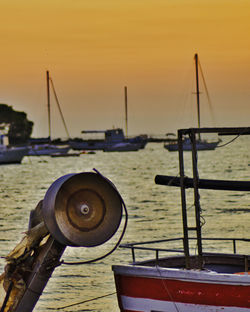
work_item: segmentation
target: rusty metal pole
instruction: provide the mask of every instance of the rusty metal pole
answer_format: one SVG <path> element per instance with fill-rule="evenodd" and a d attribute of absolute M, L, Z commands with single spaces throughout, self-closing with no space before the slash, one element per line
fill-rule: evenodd
<path fill-rule="evenodd" d="M 61 244 L 56 241 L 50 236 L 48 240 L 42 248 L 37 257 L 34 263 L 33 270 L 29 275 L 26 282 L 27 287 L 23 295 L 23 296 L 19 302 L 15 312 L 32 312 L 43 291 L 55 268 L 59 263 L 60 258 L 65 250 L 66 246 Z"/>
<path fill-rule="evenodd" d="M 48 122 L 49 140 L 51 140 L 51 119 L 50 102 L 50 84 L 49 71 L 46 71 L 46 75 L 47 91 L 47 98 L 48 114 Z"/>
<path fill-rule="evenodd" d="M 202 245 L 201 221 L 201 208 L 200 204 L 199 185 L 198 164 L 197 165 L 198 159 L 198 157 L 196 143 L 196 135 L 195 131 L 191 129 L 190 137 L 192 146 L 192 156 L 193 176 L 194 197 L 195 208 L 196 228 L 196 234 L 198 253 L 199 263 L 199 267 L 201 270 L 203 266 L 203 262 L 202 260 L 203 256 Z"/>
<path fill-rule="evenodd" d="M 127 97 L 127 88 L 125 85 L 124 89 L 125 97 L 125 121 L 126 133 L 126 137 L 128 137 L 128 112 Z"/>
<path fill-rule="evenodd" d="M 199 60 L 198 62 L 198 54 L 195 54 L 195 66 L 196 82 L 196 90 L 197 106 L 198 128 L 200 128 L 200 98 L 199 83 L 199 79 L 198 64 Z M 199 140 L 201 139 L 200 134 L 200 133 L 198 134 Z"/>
<path fill-rule="evenodd" d="M 180 178 L 181 196 L 182 211 L 183 227 L 183 236 L 184 236 L 183 240 L 183 244 L 185 257 L 186 265 L 186 269 L 190 269 L 190 261 L 189 246 L 188 225 L 187 217 L 186 200 L 186 196 L 184 180 L 185 176 L 184 170 L 184 166 L 183 145 L 183 134 L 179 129 L 178 134 L 178 141 L 179 161 Z"/>

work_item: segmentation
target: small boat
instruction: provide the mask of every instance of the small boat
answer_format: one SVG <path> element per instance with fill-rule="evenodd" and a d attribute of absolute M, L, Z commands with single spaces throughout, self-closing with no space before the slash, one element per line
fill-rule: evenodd
<path fill-rule="evenodd" d="M 137 151 L 142 148 L 141 147 L 140 143 L 136 144 L 138 143 L 122 142 L 120 143 L 118 143 L 106 146 L 103 151 L 108 152 L 120 152 L 125 151 L 123 152 L 133 151 Z"/>
<path fill-rule="evenodd" d="M 227 190 L 236 191 L 250 191 L 250 181 L 235 181 L 199 179 L 197 160 L 197 148 L 195 138 L 197 134 L 212 133 L 221 133 L 225 135 L 246 133 L 250 134 L 250 128 L 195 128 L 193 129 L 182 129 L 178 131 L 180 177 L 156 175 L 155 180 L 156 184 L 180 187 L 181 193 L 183 232 L 183 237 L 160 239 L 156 241 L 140 242 L 120 245 L 120 247 L 131 249 L 132 255 L 132 263 L 127 265 L 112 265 L 114 274 L 119 307 L 121 312 L 147 312 L 151 311 L 164 312 L 243 312 L 250 311 L 250 277 L 249 273 L 250 261 L 250 254 L 238 254 L 237 250 L 240 244 L 250 242 L 250 238 L 218 238 L 214 232 L 210 238 L 202 236 L 202 221 L 199 189 Z M 182 142 L 185 135 L 189 135 L 192 139 L 192 152 L 193 178 L 185 177 L 184 166 L 184 159 Z M 190 217 L 187 213 L 186 196 L 186 188 L 194 188 L 194 210 L 195 222 L 191 222 Z M 140 251 L 155 253 L 155 258 L 145 259 L 141 255 L 139 261 L 135 258 Z M 227 247 L 228 252 L 221 252 L 223 244 L 231 243 L 231 250 Z M 205 246 L 210 248 L 213 252 L 205 251 Z M 217 242 L 219 251 L 214 252 Z M 190 223 L 195 225 L 190 227 Z M 158 244 L 162 244 L 160 248 Z"/>
<path fill-rule="evenodd" d="M 56 145 L 50 144 L 39 144 L 35 145 L 29 146 L 28 152 L 28 156 L 49 156 L 53 154 L 55 154 L 59 155 L 59 154 L 63 155 L 67 154 L 70 149 L 70 147 L 69 146 L 61 147 Z"/>
<path fill-rule="evenodd" d="M 0 165 L 5 164 L 19 164 L 21 163 L 23 158 L 27 155 L 28 148 L 24 147 L 11 147 L 5 144 L 4 141 L 4 135 L 1 135 L 0 138 Z"/>
<path fill-rule="evenodd" d="M 217 146 L 219 142 L 220 141 L 214 142 L 209 142 L 206 140 L 199 139 L 196 146 L 197 148 L 197 150 L 214 150 Z M 183 140 L 183 150 L 186 151 L 191 151 L 192 149 L 192 144 L 190 138 L 185 137 Z M 171 142 L 164 145 L 164 147 L 170 151 L 178 151 L 178 143 L 175 143 Z"/>
<path fill-rule="evenodd" d="M 197 106 L 197 110 L 198 128 L 200 128 L 200 104 L 199 77 L 199 73 L 198 69 L 200 64 L 198 58 L 198 54 L 195 54 L 194 58 L 195 60 L 195 64 L 196 84 L 196 92 Z M 196 146 L 197 150 L 214 150 L 220 142 L 220 140 L 213 142 L 208 142 L 207 140 L 203 139 L 199 136 L 198 141 L 197 139 Z M 171 142 L 164 144 L 164 148 L 168 150 L 169 151 L 178 151 L 178 143 L 176 142 Z M 190 138 L 186 137 L 183 140 L 183 150 L 186 151 L 191 151 L 192 144 L 191 143 Z"/>
<path fill-rule="evenodd" d="M 80 141 L 73 141 L 73 140 L 69 142 L 72 149 L 77 150 L 95 150 L 112 151 L 117 150 L 115 151 L 135 150 L 143 149 L 147 143 L 147 136 L 137 136 L 130 138 L 125 138 L 124 134 L 123 129 L 119 128 L 103 130 L 86 130 L 81 133 L 88 134 L 100 134 L 105 136 L 101 139 L 88 139 Z"/>
<path fill-rule="evenodd" d="M 125 93 L 125 127 L 126 135 L 124 135 L 124 131 L 120 128 L 116 128 L 104 130 L 85 130 L 81 132 L 87 135 L 92 134 L 101 135 L 101 138 L 91 139 L 84 139 L 70 140 L 70 145 L 72 149 L 77 150 L 101 150 L 106 152 L 117 151 L 115 152 L 133 151 L 137 151 L 141 149 L 144 149 L 148 141 L 147 135 L 140 135 L 132 137 L 128 137 L 128 113 L 127 92 L 127 88 L 125 85 L 124 89 Z"/>

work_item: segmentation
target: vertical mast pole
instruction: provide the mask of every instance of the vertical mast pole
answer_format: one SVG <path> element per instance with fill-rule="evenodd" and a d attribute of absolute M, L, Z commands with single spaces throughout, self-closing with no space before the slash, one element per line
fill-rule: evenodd
<path fill-rule="evenodd" d="M 51 140 L 51 121 L 50 106 L 50 87 L 49 82 L 50 84 L 49 79 L 50 81 L 49 76 L 49 71 L 46 71 L 46 75 L 47 87 L 47 98 L 48 114 L 48 124 L 49 136 L 49 140 Z"/>
<path fill-rule="evenodd" d="M 202 269 L 203 267 L 203 253 L 202 248 L 201 219 L 201 208 L 200 204 L 199 185 L 198 162 L 197 148 L 196 143 L 195 132 L 192 128 L 190 133 L 189 131 L 189 136 L 191 141 L 192 147 L 192 157 L 193 177 L 194 198 L 195 209 L 196 229 L 196 236 L 198 252 L 198 256 L 199 268 Z"/>
<path fill-rule="evenodd" d="M 127 88 L 125 85 L 124 89 L 125 95 L 125 122 L 126 134 L 126 138 L 128 135 L 128 115 L 127 100 Z"/>
<path fill-rule="evenodd" d="M 199 87 L 199 82 L 198 65 L 198 55 L 196 52 L 195 57 L 195 64 L 196 80 L 196 89 L 197 105 L 198 122 L 198 128 L 200 128 L 200 99 L 199 94 L 200 96 Z M 200 133 L 198 135 L 200 140 Z"/>
<path fill-rule="evenodd" d="M 178 142 L 179 162 L 180 177 L 181 197 L 182 210 L 183 230 L 183 243 L 185 258 L 186 265 L 186 269 L 190 269 L 190 263 L 189 244 L 188 223 L 187 217 L 186 196 L 186 191 L 184 182 L 185 176 L 184 169 L 184 165 L 183 144 L 183 134 L 182 130 L 178 130 Z"/>

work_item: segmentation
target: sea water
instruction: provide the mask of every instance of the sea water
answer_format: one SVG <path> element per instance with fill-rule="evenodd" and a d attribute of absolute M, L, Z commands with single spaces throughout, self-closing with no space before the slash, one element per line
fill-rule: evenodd
<path fill-rule="evenodd" d="M 128 211 L 128 224 L 123 243 L 162 239 L 182 236 L 182 227 L 180 193 L 179 188 L 156 185 L 153 180 L 157 174 L 179 176 L 178 153 L 165 150 L 162 143 L 149 143 L 145 149 L 135 152 L 106 153 L 98 150 L 95 154 L 83 154 L 78 157 L 25 157 L 21 165 L 5 165 L 0 167 L 1 190 L 0 212 L 0 256 L 4 257 L 12 250 L 21 239 L 27 229 L 30 212 L 44 196 L 47 189 L 56 179 L 66 174 L 91 171 L 95 168 L 114 183 L 124 200 Z M 131 252 L 127 249 L 118 248 L 115 252 L 108 257 L 95 263 L 75 266 L 62 265 L 56 268 L 36 306 L 34 311 L 81 311 L 118 312 L 118 308 L 113 275 L 111 268 L 112 264 L 125 264 L 132 261 Z M 250 219 L 250 192 L 239 192 L 200 190 L 203 222 L 202 232 L 204 236 L 213 237 L 249 237 Z M 206 178 L 250 180 L 250 139 L 246 137 L 241 137 L 232 143 L 212 151 L 203 151 L 198 153 L 198 161 L 200 178 Z M 72 262 L 90 260 L 103 255 L 113 248 L 121 233 L 120 229 L 116 235 L 103 246 L 91 248 L 78 248 L 68 247 L 61 258 L 65 261 Z M 185 175 L 192 177 L 192 170 L 190 152 L 185 152 Z M 190 219 L 193 215 L 193 189 L 187 192 L 187 204 Z M 249 244 L 244 243 L 238 247 L 240 253 L 249 254 Z M 4 259 L 0 259 L 0 274 L 6 265 Z M 224 137 L 222 144 L 230 140 L 230 137 Z M 208 248 L 215 249 L 214 242 Z M 219 246 L 220 252 L 225 247 Z"/>

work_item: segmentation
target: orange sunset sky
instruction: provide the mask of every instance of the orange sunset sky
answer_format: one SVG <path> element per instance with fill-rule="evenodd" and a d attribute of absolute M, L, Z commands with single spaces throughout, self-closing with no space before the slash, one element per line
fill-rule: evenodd
<path fill-rule="evenodd" d="M 35 121 L 33 136 L 48 136 L 46 86 L 46 70 L 50 71 L 71 137 L 80 136 L 81 130 L 105 129 L 115 127 L 125 128 L 124 97 L 124 86 L 128 87 L 128 126 L 129 134 L 163 134 L 175 131 L 179 128 L 196 126 L 194 60 L 194 54 L 198 53 L 213 106 L 213 115 L 209 109 L 203 86 L 201 84 L 201 126 L 250 126 L 250 0 L 244 0 L 77 0 L 0 0 L 0 102 L 10 105 L 15 109 L 26 112 L 30 120 Z M 52 98 L 52 137 L 66 136 L 60 119 L 54 99 Z"/>

